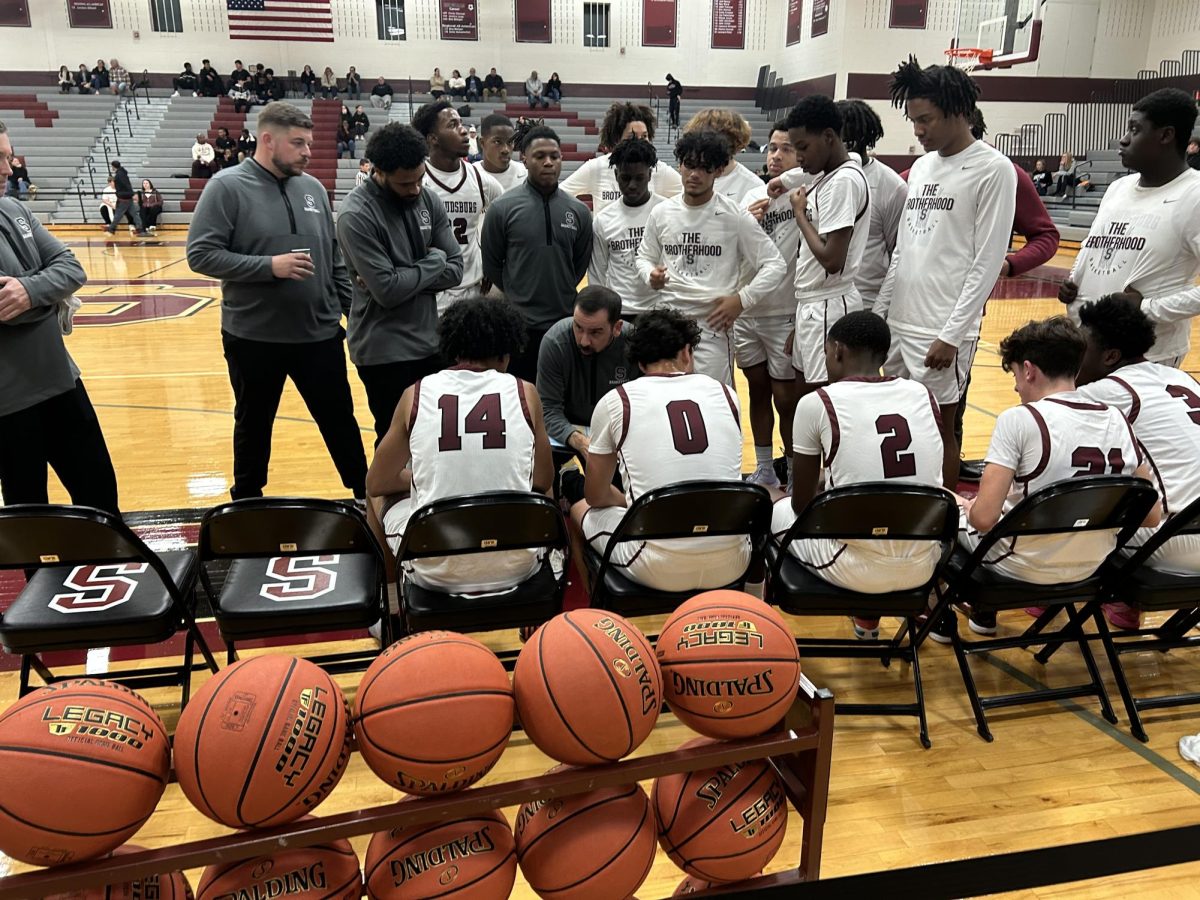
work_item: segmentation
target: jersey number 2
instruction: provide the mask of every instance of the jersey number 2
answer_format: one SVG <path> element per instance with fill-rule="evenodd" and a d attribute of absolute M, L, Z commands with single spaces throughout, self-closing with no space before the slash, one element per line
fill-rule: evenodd
<path fill-rule="evenodd" d="M 905 417 L 897 414 L 886 414 L 878 417 L 875 422 L 877 433 L 885 436 L 880 446 L 884 478 L 911 477 L 916 475 L 915 453 L 904 453 L 911 445 L 912 439 L 909 425 Z"/>
<path fill-rule="evenodd" d="M 466 246 L 468 242 L 467 231 L 468 233 L 468 220 L 460 217 L 452 220 L 453 232 L 456 241 L 462 246 Z"/>
<path fill-rule="evenodd" d="M 482 449 L 504 449 L 506 445 L 506 424 L 501 412 L 501 398 L 499 392 L 482 395 L 463 421 L 464 429 L 467 434 L 483 434 Z M 462 438 L 459 432 L 459 396 L 446 393 L 439 398 L 438 405 L 441 412 L 441 433 L 438 446 L 440 451 L 456 451 L 462 449 Z"/>

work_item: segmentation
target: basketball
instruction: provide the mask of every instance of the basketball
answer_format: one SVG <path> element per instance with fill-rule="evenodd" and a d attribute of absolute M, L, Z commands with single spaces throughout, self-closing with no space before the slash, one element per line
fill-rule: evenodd
<path fill-rule="evenodd" d="M 186 797 L 206 816 L 233 828 L 262 827 L 291 821 L 316 808 L 340 780 L 350 755 L 347 705 L 339 687 L 322 668 L 306 660 L 284 655 L 270 655 L 238 661 L 211 678 L 197 693 L 181 715 L 175 735 L 176 775 Z"/>
<path fill-rule="evenodd" d="M 522 649 L 516 664 L 513 682 L 519 716 L 527 735 L 541 750 L 554 759 L 578 766 L 618 760 L 633 752 L 653 730 L 662 700 L 662 677 L 650 644 L 637 628 L 621 617 L 596 609 L 577 609 L 555 617 L 538 629 Z"/>
<path fill-rule="evenodd" d="M 385 782 L 409 794 L 439 794 L 464 789 L 485 775 L 500 758 L 512 733 L 513 699 L 508 674 L 496 656 L 477 640 L 451 632 L 433 631 L 413 635 L 391 645 L 367 669 L 358 688 L 354 708 L 354 727 L 359 749 L 368 766 Z"/>
<path fill-rule="evenodd" d="M 539 897 L 560 900 L 607 900 L 630 897 L 647 877 L 655 857 L 653 817 L 645 794 L 639 785 L 635 784 L 523 804 L 518 813 L 515 830 L 517 854 L 522 873 Z"/>
<path fill-rule="evenodd" d="M 349 842 L 343 839 L 307 847 L 284 850 L 276 854 L 206 867 L 198 885 L 196 900 L 225 900 L 229 898 L 274 898 L 286 896 L 290 900 L 358 900 L 361 893 L 361 873 L 357 856 Z"/>
<path fill-rule="evenodd" d="M 664 624 L 657 642 L 657 657 L 662 669 L 666 702 L 679 719 L 698 733 L 717 739 L 734 739 L 761 734 L 780 722 L 796 697 L 799 687 L 800 661 L 794 637 L 780 614 L 771 606 L 750 595 L 736 591 L 720 590 L 701 593 L 679 606 Z"/>
<path fill-rule="evenodd" d="M 665 776 L 656 779 L 652 791 L 652 803 L 657 823 L 659 843 L 674 863 L 695 878 L 717 883 L 739 881 L 759 873 L 778 851 L 786 832 L 788 804 L 783 785 L 765 760 L 753 760 L 711 769 Z M 708 739 L 698 738 L 683 744 L 679 749 L 688 749 L 710 743 Z"/>
<path fill-rule="evenodd" d="M 517 864 L 514 834 L 499 810 L 451 822 L 433 823 L 376 833 L 371 839 L 365 856 L 365 876 L 368 893 L 375 900 L 420 900 L 450 896 L 464 900 L 503 900 L 509 896 L 516 878 Z"/>
<path fill-rule="evenodd" d="M 92 858 L 113 851 L 136 832 L 150 816 L 163 793 L 169 776 L 171 748 L 164 726 L 152 707 L 140 695 L 116 683 L 92 679 L 73 679 L 42 688 L 17 701 L 0 716 L 0 850 L 13 858 L 36 865 L 51 866 Z"/>
<path fill-rule="evenodd" d="M 134 881 L 89 888 L 49 896 L 44 900 L 193 900 L 192 889 L 184 873 L 179 871 L 163 874 L 157 872 Z M 147 849 L 136 845 L 126 844 L 114 851 L 113 856 L 141 852 Z"/>

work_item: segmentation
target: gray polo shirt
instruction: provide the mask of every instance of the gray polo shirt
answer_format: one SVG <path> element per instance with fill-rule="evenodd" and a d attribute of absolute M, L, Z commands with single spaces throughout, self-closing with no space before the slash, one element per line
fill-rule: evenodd
<path fill-rule="evenodd" d="M 569 316 L 557 323 L 547 332 L 540 346 L 537 370 L 537 389 L 543 405 L 544 419 L 548 436 L 565 445 L 572 432 L 588 429 L 597 401 L 612 389 L 632 379 L 634 369 L 627 360 L 625 333 L 618 334 L 606 349 L 586 357 L 576 344 L 572 328 L 573 319 Z"/>

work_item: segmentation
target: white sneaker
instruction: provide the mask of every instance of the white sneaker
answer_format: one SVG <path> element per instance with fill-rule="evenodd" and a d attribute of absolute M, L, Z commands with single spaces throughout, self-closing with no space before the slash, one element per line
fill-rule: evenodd
<path fill-rule="evenodd" d="M 747 483 L 758 484 L 767 487 L 780 487 L 780 482 L 771 464 L 759 465 L 754 472 L 746 479 Z"/>
<path fill-rule="evenodd" d="M 379 620 L 369 627 L 368 630 L 369 635 L 377 641 L 381 643 L 382 639 L 382 620 Z"/>
<path fill-rule="evenodd" d="M 177 90 L 173 92 L 172 97 L 176 97 L 180 96 L 178 91 Z"/>

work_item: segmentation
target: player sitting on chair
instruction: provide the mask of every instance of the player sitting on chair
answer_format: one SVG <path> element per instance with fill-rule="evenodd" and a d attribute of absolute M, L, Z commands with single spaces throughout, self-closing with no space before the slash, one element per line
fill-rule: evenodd
<path fill-rule="evenodd" d="M 825 467 L 827 489 L 866 482 L 894 481 L 941 487 L 943 454 L 936 402 L 926 387 L 908 379 L 878 375 L 891 344 L 888 324 L 871 312 L 855 311 L 837 320 L 828 332 L 824 353 L 831 383 L 801 398 L 796 408 L 793 429 L 793 494 L 776 502 L 772 518 L 772 533 L 779 539 L 818 492 L 822 463 Z M 929 579 L 940 555 L 936 542 L 879 541 L 838 541 L 827 538 L 791 541 L 788 551 L 824 580 L 839 587 L 863 593 L 883 593 L 915 588 Z M 878 619 L 854 619 L 858 638 L 878 638 Z"/>
<path fill-rule="evenodd" d="M 1064 316 L 1026 324 L 1004 339 L 1000 346 L 1002 367 L 1013 376 L 1022 404 L 1000 413 L 995 425 L 977 498 L 973 501 L 960 500 L 964 512 L 958 540 L 966 549 L 975 549 L 986 532 L 1023 499 L 1048 486 L 1080 475 L 1133 474 L 1149 480 L 1149 471 L 1128 422 L 1118 409 L 1093 400 L 1074 389 L 1086 346 L 1084 335 Z M 1115 547 L 1116 532 L 1109 530 L 1063 535 L 1026 536 L 992 550 L 985 565 L 1001 575 L 1035 584 L 1062 584 L 1089 578 Z M 971 629 L 978 634 L 995 634 L 995 614 L 967 611 Z M 1161 506 L 1156 503 L 1142 524 L 1156 527 L 1161 517 Z"/>
<path fill-rule="evenodd" d="M 627 507 L 647 491 L 689 480 L 740 481 L 742 443 L 737 396 L 733 390 L 711 377 L 693 372 L 693 355 L 700 338 L 700 327 L 693 319 L 673 310 L 660 308 L 642 315 L 627 338 L 630 360 L 644 376 L 612 390 L 599 401 L 591 420 L 589 461 L 586 474 L 585 499 L 572 506 L 572 523 L 597 552 L 604 553 L 610 536 L 618 529 Z M 615 546 L 611 559 L 630 579 L 658 591 L 700 590 L 726 586 L 744 574 L 751 556 L 749 539 L 740 535 L 647 542 L 628 541 Z M 611 483 L 618 463 L 625 488 L 624 495 Z"/>
<path fill-rule="evenodd" d="M 535 386 L 505 372 L 511 356 L 519 352 L 526 338 L 522 317 L 507 301 L 476 297 L 457 301 L 444 312 L 438 328 L 441 355 L 456 365 L 417 381 L 402 394 L 390 428 L 377 449 L 367 479 L 368 495 L 392 553 L 398 552 L 410 515 L 431 501 L 488 491 L 548 491 L 553 479 L 553 462 Z M 424 587 L 467 593 L 503 591 L 530 577 L 540 563 L 537 550 L 512 550 L 414 561 L 409 576 Z"/>

